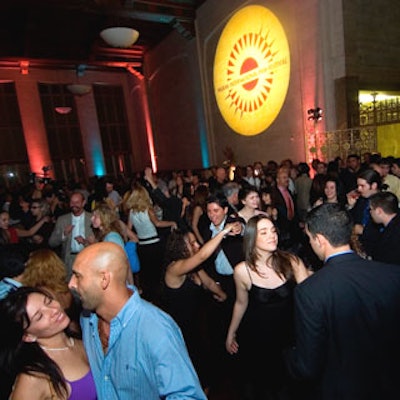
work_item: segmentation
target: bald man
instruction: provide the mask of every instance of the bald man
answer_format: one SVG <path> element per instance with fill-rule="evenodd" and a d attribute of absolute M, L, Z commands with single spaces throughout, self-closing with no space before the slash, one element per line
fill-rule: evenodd
<path fill-rule="evenodd" d="M 100 242 L 89 246 L 79 253 L 73 265 L 72 276 L 68 286 L 80 296 L 84 309 L 90 311 L 90 315 L 82 315 L 81 322 L 84 342 L 95 383 L 99 400 L 129 400 L 190 399 L 206 399 L 190 359 L 180 330 L 171 317 L 155 306 L 141 298 L 136 288 L 132 286 L 126 286 L 126 272 L 129 267 L 124 249 L 114 243 Z"/>

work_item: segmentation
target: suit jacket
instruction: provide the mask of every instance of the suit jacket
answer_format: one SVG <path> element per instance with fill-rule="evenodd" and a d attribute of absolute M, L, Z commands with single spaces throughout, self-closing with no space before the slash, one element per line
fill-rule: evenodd
<path fill-rule="evenodd" d="M 352 217 L 355 224 L 364 225 L 363 233 L 359 236 L 359 240 L 361 244 L 363 249 L 367 254 L 368 256 L 372 256 L 376 242 L 379 240 L 381 226 L 383 225 L 375 223 L 369 213 L 369 199 L 361 197 L 359 197 L 354 207 L 349 211 Z M 364 218 L 366 213 L 368 216 L 368 221 L 365 226 Z"/>
<path fill-rule="evenodd" d="M 314 397 L 308 397 L 317 399 L 356 400 L 399 399 L 398 377 L 400 376 L 400 266 L 361 259 L 358 255 L 352 253 L 339 255 L 329 259 L 323 268 L 297 286 L 295 292 L 296 347 L 286 352 L 288 369 L 294 377 L 312 380 L 315 388 Z"/>
<path fill-rule="evenodd" d="M 397 214 L 382 231 L 379 236 L 379 238 L 374 244 L 372 254 L 372 258 L 378 261 L 400 265 L 400 214 Z"/>
<path fill-rule="evenodd" d="M 68 213 L 58 217 L 53 231 L 49 239 L 49 247 L 55 248 L 61 245 L 61 253 L 60 255 L 65 264 L 66 264 L 68 275 L 70 275 L 72 267 L 73 262 L 75 257 L 71 252 L 71 246 L 72 234 L 69 235 L 63 239 L 63 234 L 65 227 L 72 224 L 72 213 Z M 94 234 L 91 227 L 91 213 L 84 211 L 85 239 L 89 236 Z"/>
<path fill-rule="evenodd" d="M 213 265 L 220 249 L 222 249 L 230 264 L 233 268 L 240 262 L 244 260 L 243 243 L 243 237 L 240 235 L 233 236 L 227 235 L 222 241 L 220 246 L 210 257 L 206 262 L 209 266 L 210 261 Z M 205 226 L 199 227 L 201 236 L 202 235 L 204 242 L 206 242 L 211 239 L 212 233 L 209 226 Z M 207 272 L 210 272 L 209 268 Z"/>
<path fill-rule="evenodd" d="M 292 220 L 287 219 L 288 212 L 286 204 L 284 197 L 281 192 L 277 186 L 274 186 L 271 192 L 272 205 L 277 208 L 278 214 L 278 218 L 275 223 L 279 230 L 279 247 L 284 250 L 293 251 L 295 252 L 298 245 L 302 239 L 302 233 L 299 227 L 299 220 L 297 214 L 296 206 L 296 202 L 294 197 L 289 190 L 289 193 L 293 201 L 294 209 L 294 216 Z"/>

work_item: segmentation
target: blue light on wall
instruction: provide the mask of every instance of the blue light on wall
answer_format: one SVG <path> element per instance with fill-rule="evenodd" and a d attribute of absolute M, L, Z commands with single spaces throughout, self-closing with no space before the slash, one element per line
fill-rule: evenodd
<path fill-rule="evenodd" d="M 202 129 L 200 131 L 200 143 L 202 158 L 202 164 L 203 168 L 209 168 L 210 166 L 209 154 L 208 149 L 208 145 L 206 136 L 205 131 L 206 130 Z"/>
<path fill-rule="evenodd" d="M 202 160 L 202 167 L 205 168 L 209 168 L 210 166 L 210 162 L 208 144 L 206 132 L 205 122 L 203 108 L 201 102 L 198 102 L 197 110 L 198 120 L 198 125 L 200 140 L 200 145 Z"/>
<path fill-rule="evenodd" d="M 93 165 L 93 169 L 96 176 L 104 176 L 106 175 L 106 171 L 103 153 L 100 144 L 100 148 L 93 147 L 92 153 Z"/>

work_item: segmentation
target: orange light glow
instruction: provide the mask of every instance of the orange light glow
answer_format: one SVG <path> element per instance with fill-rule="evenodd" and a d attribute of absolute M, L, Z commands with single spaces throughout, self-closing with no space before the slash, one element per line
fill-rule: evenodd
<path fill-rule="evenodd" d="M 30 62 L 26 60 L 22 60 L 21 62 L 20 60 L 20 71 L 22 75 L 28 75 L 29 73 L 29 66 Z"/>
<path fill-rule="evenodd" d="M 150 116 L 148 105 L 147 92 L 145 87 L 143 87 L 142 93 L 143 97 L 143 107 L 146 126 L 146 130 L 149 149 L 150 152 L 150 156 L 152 167 L 153 172 L 156 173 L 158 168 L 156 159 L 154 143 L 154 138 L 153 134 L 151 121 Z M 144 80 L 143 82 L 142 80 L 142 85 L 144 86 Z"/>

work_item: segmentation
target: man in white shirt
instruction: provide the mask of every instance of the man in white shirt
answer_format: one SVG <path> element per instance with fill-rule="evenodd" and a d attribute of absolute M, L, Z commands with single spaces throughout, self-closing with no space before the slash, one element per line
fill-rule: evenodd
<path fill-rule="evenodd" d="M 72 271 L 72 265 L 76 256 L 84 247 L 88 245 L 88 237 L 94 235 L 91 226 L 91 214 L 83 209 L 86 202 L 82 192 L 77 191 L 72 193 L 70 200 L 70 206 L 71 212 L 60 216 L 57 220 L 53 231 L 49 239 L 49 246 L 55 248 L 61 245 L 61 257 L 66 266 L 68 278 L 70 278 Z"/>

